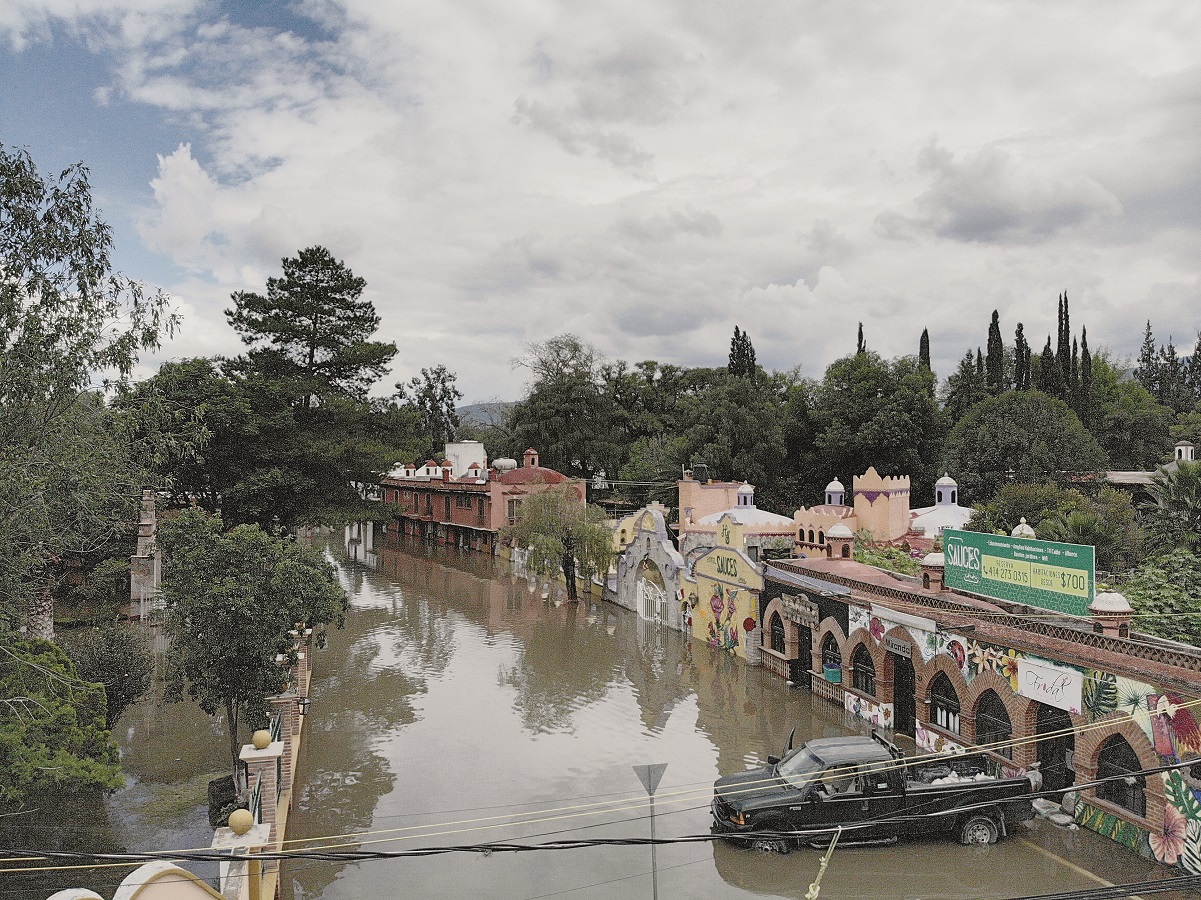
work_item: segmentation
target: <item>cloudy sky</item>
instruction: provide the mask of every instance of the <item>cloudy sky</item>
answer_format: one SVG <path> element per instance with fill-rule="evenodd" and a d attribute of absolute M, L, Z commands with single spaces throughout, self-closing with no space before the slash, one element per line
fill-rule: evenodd
<path fill-rule="evenodd" d="M 0 143 L 28 148 L 45 171 L 86 161 L 103 215 L 116 229 L 120 269 L 169 291 L 186 324 L 161 358 L 240 352 L 222 312 L 233 289 L 260 290 L 286 254 L 321 243 L 363 277 L 383 320 L 381 334 L 400 346 L 390 383 L 441 362 L 457 372 L 467 401 L 517 398 L 525 377 L 510 364 L 529 342 L 575 331 L 611 358 L 723 364 L 735 324 L 749 331 L 762 364 L 815 376 L 854 347 L 856 322 L 863 320 L 869 346 L 888 356 L 915 352 L 923 326 L 931 332 L 935 366 L 944 377 L 965 349 L 984 343 L 990 311 L 999 308 L 1007 340 L 1020 320 L 1037 351 L 1055 326 L 1056 295 L 1069 291 L 1074 325 L 1087 324 L 1091 344 L 1134 355 L 1148 316 L 1159 336 L 1191 349 L 1201 318 L 1201 6 L 1177 0 L 946 3 L 825 0 L 686 0 L 383 2 L 376 0 L 0 0 Z"/>

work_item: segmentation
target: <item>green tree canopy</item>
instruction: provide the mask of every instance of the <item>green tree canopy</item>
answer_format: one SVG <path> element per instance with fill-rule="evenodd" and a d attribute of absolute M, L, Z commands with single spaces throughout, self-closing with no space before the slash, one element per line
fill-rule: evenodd
<path fill-rule="evenodd" d="M 233 293 L 234 308 L 226 310 L 227 319 L 250 349 L 250 367 L 264 374 L 288 382 L 302 407 L 309 408 L 314 398 L 323 403 L 334 395 L 363 400 L 370 385 L 380 378 L 396 352 L 396 344 L 369 340 L 381 322 L 371 302 L 360 299 L 366 284 L 325 248 L 316 246 L 301 250 L 295 258 L 283 258 L 283 278 L 268 278 L 266 295 L 243 291 Z"/>
<path fill-rule="evenodd" d="M 105 727 L 111 730 L 127 708 L 146 694 L 152 685 L 153 661 L 147 636 L 134 625 L 108 622 L 101 626 L 91 628 L 75 638 L 70 652 L 81 679 L 101 684 L 104 689 L 106 702 Z"/>
<path fill-rule="evenodd" d="M 34 640 L 0 644 L 0 806 L 11 807 L 21 804 L 29 795 L 51 790 L 64 791 L 117 788 L 122 784 L 116 747 L 105 724 L 105 695 L 102 686 L 81 680 L 66 653 L 48 641 Z"/>
<path fill-rule="evenodd" d="M 1137 630 L 1201 647 L 1201 605 L 1197 602 L 1201 594 L 1201 558 L 1195 552 L 1181 548 L 1167 554 L 1149 558 L 1120 583 L 1120 590 L 1130 603 L 1138 616 L 1133 623 Z"/>
<path fill-rule="evenodd" d="M 174 327 L 165 297 L 112 270 L 112 233 L 94 210 L 86 168 L 75 164 L 56 177 L 42 176 L 27 153 L 0 147 L 0 448 L 0 623 L 26 615 L 32 637 L 52 635 L 52 594 L 65 557 L 96 546 L 126 524 L 145 483 L 128 484 L 139 476 L 126 419 L 111 414 L 97 393 L 104 379 L 120 382 L 130 375 L 140 350 L 156 347 L 161 333 Z"/>
<path fill-rule="evenodd" d="M 947 441 L 943 468 L 955 472 L 964 493 L 983 502 L 991 500 L 1007 482 L 1047 483 L 1065 486 L 1077 478 L 1098 471 L 1104 463 L 1104 452 L 1067 404 L 1038 391 L 1010 392 L 980 402 L 955 425 Z"/>
<path fill-rule="evenodd" d="M 413 377 L 407 384 L 397 383 L 397 401 L 410 405 L 419 419 L 419 433 L 427 447 L 426 453 L 442 453 L 446 443 L 454 440 L 460 424 L 457 403 L 464 397 L 456 383 L 456 375 L 440 364 L 431 369 L 423 368 L 420 376 Z"/>
<path fill-rule="evenodd" d="M 1152 484 L 1147 488 L 1153 500 L 1142 507 L 1148 543 L 1152 550 L 1163 553 L 1184 549 L 1194 552 L 1201 551 L 1201 462 L 1178 461 L 1174 468 L 1162 469 L 1152 476 Z"/>
<path fill-rule="evenodd" d="M 502 529 L 502 537 L 509 539 L 515 548 L 528 548 L 527 566 L 531 572 L 543 576 L 561 574 L 565 579 L 569 602 L 577 602 L 576 577 L 591 578 L 594 574 L 607 572 L 612 556 L 612 534 L 603 511 L 582 501 L 574 485 L 567 484 L 546 488 L 526 496 L 521 504 L 517 522 Z"/>
<path fill-rule="evenodd" d="M 931 498 L 945 430 L 945 419 L 933 397 L 933 373 L 921 367 L 915 356 L 886 361 L 873 351 L 866 351 L 833 362 L 816 390 L 810 419 L 817 434 L 815 442 L 828 474 L 848 478 L 873 466 L 883 475 L 911 475 L 915 496 Z"/>
<path fill-rule="evenodd" d="M 162 588 L 166 627 L 171 639 L 170 691 L 177 698 L 185 691 L 209 716 L 224 711 L 234 771 L 238 767 L 239 729 L 246 720 L 256 727 L 267 720 L 268 697 L 286 689 L 286 669 L 275 662 L 278 654 L 287 654 L 294 662 L 293 639 L 288 633 L 298 621 L 319 629 L 329 623 L 342 627 L 348 600 L 330 563 L 292 541 L 272 536 L 256 526 L 241 525 L 225 533 L 220 519 L 193 508 L 159 525 L 159 542 L 166 555 Z"/>

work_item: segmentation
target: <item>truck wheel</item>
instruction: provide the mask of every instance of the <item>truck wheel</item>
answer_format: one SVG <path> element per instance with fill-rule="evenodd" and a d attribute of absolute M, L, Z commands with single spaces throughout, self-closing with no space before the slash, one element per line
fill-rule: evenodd
<path fill-rule="evenodd" d="M 788 839 L 781 837 L 772 837 L 763 836 L 754 839 L 750 845 L 753 850 L 766 853 L 775 853 L 783 855 L 789 853 L 792 847 L 792 842 Z M 783 832 L 792 830 L 790 826 L 781 820 L 770 819 L 760 824 L 757 830 Z"/>
<path fill-rule="evenodd" d="M 988 845 L 996 842 L 998 838 L 998 830 L 996 825 L 988 816 L 976 815 L 967 819 L 960 828 L 959 842 L 964 845 Z"/>

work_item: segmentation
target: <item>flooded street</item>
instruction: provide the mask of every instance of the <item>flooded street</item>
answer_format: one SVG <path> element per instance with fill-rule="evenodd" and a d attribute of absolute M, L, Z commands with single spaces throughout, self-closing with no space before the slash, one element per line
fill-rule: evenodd
<path fill-rule="evenodd" d="M 314 703 L 297 782 L 299 800 L 288 834 L 292 848 L 329 836 L 370 833 L 353 843 L 337 837 L 320 843 L 389 850 L 502 841 L 532 842 L 649 836 L 646 796 L 632 765 L 668 763 L 656 796 L 656 831 L 659 837 L 707 834 L 712 781 L 777 754 L 794 724 L 798 739 L 854 733 L 840 709 L 705 646 L 689 645 L 679 633 L 650 628 L 625 610 L 593 600 L 561 605 L 487 556 L 378 545 L 365 564 L 340 559 L 353 597 L 348 623 L 315 658 Z M 1064 831 L 1040 820 L 995 846 L 973 849 L 942 840 L 838 851 L 822 883 L 822 898 L 893 897 L 922 898 L 1014 897 L 1170 876 L 1169 872 L 1085 831 Z M 518 853 L 456 854 L 351 863 L 300 861 L 284 865 L 283 895 L 304 900 L 397 896 L 532 898 L 623 898 L 652 896 L 650 848 L 643 846 L 606 846 Z M 817 869 L 819 854 L 811 849 L 774 857 L 715 842 L 662 845 L 657 849 L 658 889 L 661 897 L 803 896 Z"/>
<path fill-rule="evenodd" d="M 307 727 L 287 845 L 394 850 L 485 843 L 649 837 L 648 806 L 633 765 L 668 763 L 656 795 L 657 836 L 708 835 L 712 782 L 777 754 L 795 724 L 798 741 L 857 732 L 840 709 L 680 634 L 642 625 L 634 614 L 592 598 L 572 607 L 485 555 L 382 546 L 365 563 L 350 561 L 336 536 L 329 548 L 352 595 L 347 627 L 316 652 L 312 708 Z M 223 721 L 206 717 L 194 704 L 142 702 L 128 711 L 116 728 L 128 784 L 110 797 L 53 805 L 0 823 L 7 845 L 109 851 L 207 847 L 212 837 L 205 811 L 206 782 L 228 770 Z M 821 898 L 1010 898 L 1176 875 L 1089 832 L 1060 830 L 1040 820 L 990 848 L 967 848 L 946 839 L 903 843 L 891 847 L 838 849 L 822 883 Z M 403 896 L 625 900 L 652 896 L 651 854 L 648 846 L 605 846 L 515 853 L 469 853 L 348 863 L 306 860 L 285 863 L 281 885 L 285 900 L 357 900 Z M 802 897 L 816 872 L 820 853 L 807 849 L 777 857 L 709 841 L 657 847 L 658 890 L 660 898 Z M 7 878 L 0 886 L 5 896 L 40 900 L 66 885 L 88 886 L 109 898 L 129 866 Z M 212 881 L 216 866 L 198 862 L 187 866 Z"/>

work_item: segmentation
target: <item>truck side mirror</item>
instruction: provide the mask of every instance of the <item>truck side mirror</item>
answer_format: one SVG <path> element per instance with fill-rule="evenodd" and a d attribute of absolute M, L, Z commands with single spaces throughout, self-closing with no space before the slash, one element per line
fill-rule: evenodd
<path fill-rule="evenodd" d="M 780 761 L 780 757 L 772 755 L 767 756 L 767 762 L 769 766 L 777 765 Z"/>

